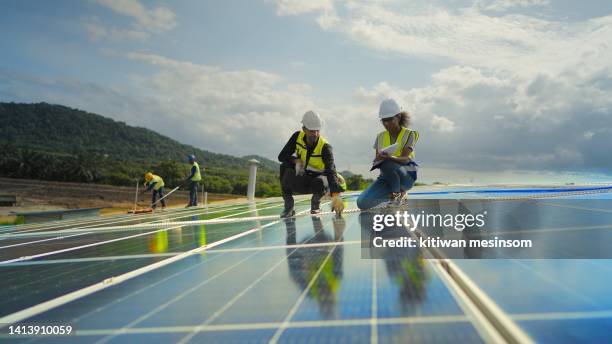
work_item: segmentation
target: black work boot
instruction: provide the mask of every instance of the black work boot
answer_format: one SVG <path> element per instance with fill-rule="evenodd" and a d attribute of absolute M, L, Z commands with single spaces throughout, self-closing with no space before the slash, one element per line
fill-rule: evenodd
<path fill-rule="evenodd" d="M 317 214 L 321 212 L 320 207 L 320 203 L 323 196 L 323 194 L 313 194 L 311 200 L 311 214 Z"/>
<path fill-rule="evenodd" d="M 293 207 L 289 208 L 285 208 L 283 212 L 280 214 L 280 218 L 289 218 L 295 216 L 295 211 Z"/>

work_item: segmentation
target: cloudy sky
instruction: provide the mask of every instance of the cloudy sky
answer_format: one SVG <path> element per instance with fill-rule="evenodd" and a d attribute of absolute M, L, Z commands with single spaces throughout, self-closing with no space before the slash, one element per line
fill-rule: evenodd
<path fill-rule="evenodd" d="M 319 112 L 325 120 L 324 134 L 333 145 L 338 167 L 366 174 L 371 158 L 374 137 L 382 128 L 377 116 L 379 101 L 394 96 L 412 115 L 412 127 L 422 134 L 416 150 L 423 181 L 483 182 L 600 181 L 612 179 L 612 2 L 607 0 L 582 2 L 564 0 L 335 1 L 331 0 L 153 1 L 136 0 L 46 1 L 3 0 L 0 6 L 0 101 L 59 103 L 97 113 L 134 125 L 147 127 L 182 142 L 206 149 L 236 155 L 257 154 L 274 159 L 291 133 L 299 128 L 301 115 L 310 108 Z"/>

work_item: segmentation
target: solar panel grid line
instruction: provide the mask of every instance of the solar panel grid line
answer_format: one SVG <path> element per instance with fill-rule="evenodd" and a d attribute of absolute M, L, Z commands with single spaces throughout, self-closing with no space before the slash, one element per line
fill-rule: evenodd
<path fill-rule="evenodd" d="M 124 334 L 152 334 L 175 333 L 189 333 L 197 330 L 198 333 L 205 332 L 240 331 L 250 330 L 277 329 L 283 322 L 265 322 L 263 323 L 216 324 L 201 327 L 195 326 L 171 326 L 149 327 L 139 327 L 126 329 Z M 389 318 L 380 318 L 380 325 L 402 325 L 435 324 L 460 323 L 469 322 L 467 316 L 457 315 L 440 315 L 438 316 L 420 316 Z M 327 319 L 329 320 L 309 321 L 294 321 L 287 324 L 287 328 L 312 328 L 345 327 L 366 326 L 370 324 L 371 319 Z M 104 336 L 111 335 L 119 329 L 75 329 L 75 335 L 80 336 Z M 0 335 L 0 338 L 9 338 L 5 335 Z"/>
<path fill-rule="evenodd" d="M 99 243 L 94 243 L 75 248 L 70 248 L 56 251 L 42 254 L 29 256 L 25 257 L 16 258 L 11 260 L 0 261 L 0 266 L 6 264 L 20 261 L 24 261 L 47 256 L 54 254 L 62 253 L 78 249 L 96 246 L 103 244 L 124 240 L 140 236 L 157 233 L 158 232 L 178 228 L 183 226 L 174 226 L 169 228 L 163 228 L 158 230 L 125 237 L 121 238 L 114 239 Z M 225 216 L 219 217 L 221 218 L 228 217 L 236 214 L 230 214 Z"/>
<path fill-rule="evenodd" d="M 76 324 L 83 319 L 94 314 L 102 311 L 114 305 L 124 301 L 130 298 L 157 286 L 180 275 L 181 274 L 186 273 L 198 267 L 207 262 L 218 259 L 224 256 L 226 254 L 222 253 L 211 258 L 207 261 L 203 261 L 196 264 L 185 269 L 179 271 L 164 278 L 137 290 L 127 295 L 115 299 L 111 302 L 105 303 L 104 306 L 97 308 L 94 310 L 83 314 L 78 317 L 71 320 L 70 323 L 72 324 Z"/>
<path fill-rule="evenodd" d="M 27 296 L 32 294 L 28 293 L 36 292 L 34 289 L 29 288 L 32 284 L 45 282 L 49 281 L 50 282 L 60 279 L 65 276 L 70 276 L 68 275 L 78 273 L 86 270 L 90 267 L 84 266 L 83 267 L 70 269 L 60 269 L 60 271 L 49 275 L 45 277 L 40 278 L 33 280 L 28 283 L 19 285 L 21 286 L 19 287 L 25 291 L 23 293 Z M 1 300 L 0 304 L 4 303 L 7 300 Z"/>
<path fill-rule="evenodd" d="M 562 197 L 584 195 L 589 195 L 603 193 L 608 193 L 612 192 L 609 187 L 604 189 L 587 190 L 571 191 L 567 191 L 555 193 L 541 194 L 528 195 L 518 196 L 493 197 L 490 199 L 497 200 L 513 200 L 536 199 L 555 198 Z"/>
<path fill-rule="evenodd" d="M 252 250 L 260 251 L 281 249 L 294 248 L 315 248 L 320 247 L 339 246 L 343 246 L 360 244 L 363 242 L 360 240 L 353 240 L 349 241 L 334 242 L 320 243 L 299 244 L 281 245 L 268 246 L 248 247 L 244 248 L 224 249 L 219 249 L 207 251 L 210 253 L 231 252 L 237 252 L 254 251 Z"/>
<path fill-rule="evenodd" d="M 128 222 L 136 220 L 156 219 L 165 217 L 169 215 L 181 215 L 174 218 L 188 217 L 193 214 L 200 213 L 203 211 L 209 214 L 222 212 L 242 208 L 248 207 L 250 203 L 235 205 L 225 207 L 215 208 L 212 212 L 208 209 L 200 208 L 192 209 L 194 208 L 171 210 L 150 214 L 133 214 L 119 215 L 117 219 L 115 216 L 99 218 L 101 217 L 70 220 L 59 220 L 51 226 L 43 226 L 39 228 L 30 228 L 30 230 L 22 230 L 28 225 L 21 225 L 15 226 L 15 231 L 22 233 L 33 232 L 47 229 L 51 229 L 84 224 L 91 224 L 91 226 L 85 228 L 94 227 L 101 223 L 117 223 Z M 277 202 L 275 201 L 267 201 L 257 204 L 260 205 Z M 0 233 L 4 235 L 8 233 Z"/>
<path fill-rule="evenodd" d="M 33 244 L 38 244 L 42 242 L 46 242 L 51 241 L 64 239 L 82 235 L 90 234 L 91 232 L 87 233 L 79 233 L 71 235 L 65 236 L 61 236 L 45 239 L 38 240 L 34 241 L 15 244 L 8 245 L 4 246 L 0 246 L 0 249 L 4 249 L 9 248 L 23 246 Z"/>
<path fill-rule="evenodd" d="M 48 261 L 24 261 L 12 263 L 2 264 L 0 267 L 8 267 L 26 265 L 24 264 L 31 263 L 28 265 L 47 264 L 54 264 L 53 259 Z M 56 273 L 51 270 L 47 270 L 49 277 L 46 279 L 54 278 L 60 276 L 64 273 L 72 272 L 73 273 L 78 271 L 81 269 L 73 269 L 69 271 L 64 271 L 60 265 L 60 272 Z M 43 277 L 42 281 L 40 277 L 36 279 L 36 282 L 40 282 L 45 280 Z M 13 277 L 8 275 L 5 273 L 5 277 Z M 152 255 L 147 255 L 147 257 L 155 257 Z M 103 262 L 109 259 L 102 260 L 98 260 Z M 85 266 L 84 269 L 88 269 Z M 18 273 L 17 271 L 14 273 Z M 96 257 L 99 258 L 101 257 Z M 94 260 L 96 259 L 91 259 Z M 87 260 L 82 260 L 85 261 Z"/>
<path fill-rule="evenodd" d="M 258 283 L 277 268 L 281 264 L 283 263 L 299 249 L 296 248 L 282 258 L 282 259 L 261 275 L 249 285 L 236 295 L 222 307 L 214 313 L 201 324 L 195 328 L 200 328 L 206 326 L 210 324 L 215 320 L 224 312 L 228 309 L 239 299 L 243 296 Z M 196 335 L 198 331 L 194 331 L 194 333 L 191 333 L 179 341 L 179 343 L 186 343 Z M 314 275 L 313 280 L 317 277 L 317 274 Z M 320 269 L 321 269 L 325 262 L 323 262 Z M 335 247 L 335 245 L 330 252 L 331 253 Z"/>
<path fill-rule="evenodd" d="M 8 263 L 2 266 L 18 266 L 41 265 L 67 263 L 83 262 L 112 260 L 133 259 L 156 257 L 161 257 L 178 255 L 183 252 L 167 252 L 169 253 L 147 254 L 142 254 L 132 255 L 91 257 L 87 258 L 61 259 L 46 261 L 24 262 Z M 362 240 L 353 240 L 351 241 L 347 241 L 324 243 L 301 244 L 285 245 L 263 246 L 250 247 L 227 249 L 217 249 L 209 250 L 208 253 L 221 253 L 271 250 L 293 248 L 310 248 L 332 246 L 341 246 L 361 244 Z"/>
<path fill-rule="evenodd" d="M 527 264 L 523 263 L 521 260 L 513 259 L 511 261 L 515 264 L 530 272 L 530 273 L 547 282 L 554 285 L 555 287 L 565 291 L 569 294 L 574 296 L 591 305 L 592 306 L 596 306 L 599 304 L 594 300 L 572 288 L 570 288 L 551 277 L 544 274 L 537 270 L 532 268 Z"/>
<path fill-rule="evenodd" d="M 0 234 L 0 238 L 13 238 L 21 236 L 28 236 L 27 233 L 39 232 L 35 234 L 40 234 L 40 231 L 66 227 L 73 227 L 78 226 L 83 229 L 88 228 L 95 228 L 101 224 L 130 222 L 138 220 L 143 220 L 161 218 L 167 217 L 172 212 L 164 212 L 164 213 L 146 217 L 148 215 L 143 215 L 136 218 L 133 214 L 125 218 L 115 219 L 109 219 L 105 218 L 97 220 L 90 220 L 77 223 L 62 223 L 52 227 L 36 228 L 37 229 L 23 230 L 19 229 L 13 232 Z M 216 213 L 225 211 L 227 210 L 221 210 L 210 212 L 208 213 Z M 63 230 L 57 230 L 49 233 L 59 233 Z M 188 216 L 182 213 L 183 216 Z M 174 218 L 181 218 L 181 216 Z M 42 233 L 44 236 L 45 232 Z"/>
<path fill-rule="evenodd" d="M 89 266 L 84 266 L 80 268 L 72 269 L 68 270 L 64 269 L 60 266 L 60 271 L 56 273 L 54 271 L 52 274 L 48 274 L 48 277 L 44 278 L 40 278 L 36 279 L 29 283 L 34 283 L 34 282 L 38 283 L 43 282 L 47 280 L 56 280 L 57 278 L 67 274 L 73 274 L 82 270 L 86 270 L 92 268 Z M 26 287 L 29 285 L 27 284 L 23 284 L 22 287 Z M 96 265 L 104 265 L 104 262 L 101 263 Z"/>
<path fill-rule="evenodd" d="M 199 215 L 207 215 L 206 211 L 202 212 L 194 213 L 152 222 L 120 226 L 98 227 L 79 227 L 76 229 L 71 229 L 49 232 L 39 232 L 34 234 L 22 233 L 9 235 L 5 234 L 0 235 L 0 239 L 26 237 L 46 235 L 68 234 L 73 233 L 79 233 L 84 231 L 88 233 L 99 232 L 137 230 L 156 228 L 163 226 L 176 226 L 199 225 L 241 222 L 258 220 L 279 219 L 279 215 L 252 217 L 231 218 L 231 217 L 262 210 L 276 208 L 282 205 L 273 205 L 266 207 L 253 210 L 248 210 L 226 215 L 216 218 L 205 220 L 181 221 L 168 221 L 170 220 L 185 217 L 191 217 Z"/>
<path fill-rule="evenodd" d="M 197 264 L 184 270 L 182 270 L 161 280 L 156 282 L 157 283 L 147 285 L 145 288 L 140 289 L 135 292 L 131 293 L 128 295 L 118 299 L 114 300 L 110 303 L 105 304 L 102 308 L 94 310 L 97 312 L 104 310 L 106 308 L 123 301 L 129 298 L 156 286 L 179 275 L 180 274 L 186 272 L 199 266 L 206 262 L 201 262 Z M 83 318 L 88 316 L 94 312 L 89 312 L 79 317 L 74 319 L 70 322 L 75 324 L 79 322 Z M 225 255 L 225 253 L 216 256 L 212 259 L 221 257 Z"/>
<path fill-rule="evenodd" d="M 612 210 L 608 209 L 595 208 L 589 207 L 584 207 L 574 206 L 563 204 L 558 204 L 546 202 L 538 201 L 538 204 L 557 207 L 573 209 L 591 211 L 595 212 L 599 212 L 612 213 Z"/>
<path fill-rule="evenodd" d="M 182 274 L 190 271 L 201 266 L 206 261 L 202 261 L 194 265 L 167 276 L 155 282 L 126 295 L 119 298 L 116 298 L 112 301 L 105 304 L 101 307 L 97 308 L 92 311 L 83 314 L 71 320 L 70 323 L 75 324 L 79 323 L 83 319 L 97 313 L 101 312 L 106 309 L 110 307 L 126 300 L 130 298 L 146 291 L 172 279 Z M 212 258 L 210 260 L 220 259 L 224 255 L 220 255 Z"/>
<path fill-rule="evenodd" d="M 601 311 L 584 311 L 562 312 L 531 313 L 510 314 L 510 316 L 513 320 L 518 321 L 557 320 L 572 320 L 585 319 L 606 318 L 604 319 L 612 318 L 612 310 L 603 310 Z"/>
<path fill-rule="evenodd" d="M 298 250 L 293 250 L 290 254 L 286 256 L 262 274 L 250 284 L 209 317 L 199 326 L 205 326 L 209 324 L 230 307 L 260 281 L 273 271 L 290 256 Z M 121 329 L 122 331 L 132 327 L 158 313 L 172 304 L 184 298 L 191 293 L 205 285 L 201 283 L 193 287 L 176 296 L 170 300 L 162 304 L 154 309 L 131 322 Z M 241 263 L 262 251 L 256 250 L 255 252 L 239 262 Z M 122 333 L 117 333 L 116 335 L 99 341 L 98 344 L 104 343 L 110 340 L 117 335 Z M 241 264 L 237 263 L 232 266 L 232 268 Z"/>
<path fill-rule="evenodd" d="M 189 342 L 199 331 L 203 327 L 210 324 L 242 297 L 249 291 L 258 283 L 262 280 L 272 272 L 279 266 L 286 261 L 288 257 L 296 251 L 295 249 L 293 252 L 286 256 L 281 259 L 257 278 L 253 281 L 245 288 L 241 292 L 237 294 L 209 317 L 203 322 L 199 325 L 197 325 L 193 331 L 188 334 L 176 343 L 181 344 Z"/>
<path fill-rule="evenodd" d="M 54 278 L 61 275 L 66 274 L 69 272 L 71 272 L 73 273 L 83 269 L 87 269 L 90 267 L 86 266 L 83 266 L 85 267 L 74 269 L 69 270 L 71 271 L 65 270 L 61 270 L 57 273 L 49 273 L 47 278 L 46 279 L 53 279 Z M 44 281 L 45 279 L 45 278 L 42 279 L 42 281 L 39 277 L 38 279 L 34 280 L 39 283 Z M 20 264 L 18 263 L 12 263 L 15 264 Z M 18 273 L 17 271 L 14 273 Z M 51 272 L 53 271 L 48 271 Z M 4 276 L 7 277 L 9 276 Z"/>
<path fill-rule="evenodd" d="M 243 205 L 228 209 L 218 209 L 213 211 L 209 211 L 204 209 L 196 209 L 185 211 L 168 211 L 151 214 L 140 214 L 136 217 L 133 215 L 127 215 L 118 219 L 112 218 L 106 218 L 80 221 L 76 223 L 65 223 L 63 222 L 51 227 L 46 227 L 27 230 L 15 230 L 20 234 L 30 233 L 45 230 L 67 227 L 71 227 L 88 224 L 86 227 L 79 227 L 82 228 L 94 228 L 100 224 L 111 223 L 118 223 L 129 222 L 139 220 L 149 220 L 167 217 L 169 215 L 179 215 L 172 218 L 179 218 L 191 216 L 191 215 L 200 213 L 203 211 L 209 214 L 223 212 L 246 207 L 249 205 Z M 10 233 L 2 233 L 3 236 L 7 234 L 15 234 L 15 232 Z"/>
<path fill-rule="evenodd" d="M 534 343 L 532 339 L 485 293 L 453 262 L 447 259 L 441 259 L 440 262 L 444 269 L 455 282 L 479 309 L 505 340 L 511 344 L 515 344 Z"/>
<path fill-rule="evenodd" d="M 70 252 L 81 249 L 86 248 L 98 246 L 106 244 L 120 241 L 134 238 L 157 233 L 158 232 L 167 231 L 171 229 L 179 228 L 182 226 L 174 226 L 176 227 L 165 228 L 156 230 L 149 232 L 141 233 L 109 240 L 73 247 L 68 248 L 34 255 L 30 256 L 25 256 L 13 259 L 6 260 L 4 261 L 0 261 L 0 266 L 14 262 L 18 262 L 35 259 L 49 256 L 62 253 Z"/>
<path fill-rule="evenodd" d="M 138 318 L 119 329 L 115 333 L 95 342 L 97 344 L 101 344 L 106 343 L 116 337 L 126 332 L 125 330 L 133 327 L 148 318 L 152 315 L 161 311 L 171 304 L 185 297 L 185 296 L 207 284 L 248 260 L 259 252 L 254 252 L 246 257 L 231 265 L 214 275 L 206 279 L 200 283 L 187 290 L 155 308 L 155 309 L 142 315 Z"/>
<path fill-rule="evenodd" d="M 433 258 L 427 262 L 433 269 L 436 274 L 441 280 L 447 288 L 459 306 L 466 315 L 482 339 L 488 343 L 495 343 L 506 342 L 502 336 L 486 317 L 463 291 L 446 272 L 446 270 L 440 266 L 440 257 L 443 254 L 435 248 L 423 248 L 424 254 Z M 414 238 L 418 238 L 419 233 L 423 235 L 418 228 L 416 233 L 411 231 L 409 227 L 405 227 L 409 235 Z"/>
<path fill-rule="evenodd" d="M 71 232 L 78 232 L 77 234 L 69 235 L 62 235 L 58 237 L 51 238 L 42 240 L 39 240 L 22 243 L 11 245 L 4 246 L 5 249 L 6 248 L 14 247 L 19 246 L 24 246 L 30 244 L 38 243 L 48 241 L 58 240 L 82 235 L 93 234 L 101 234 L 91 230 L 82 230 L 85 231 L 81 233 L 81 230 L 74 230 Z M 102 235 L 103 234 L 111 233 L 113 231 L 102 231 Z M 123 230 L 117 230 L 120 232 Z M 62 234 L 66 232 L 63 232 L 59 234 Z M 43 233 L 38 233 L 39 235 Z M 3 247 L 0 247 L 0 249 L 3 248 Z"/>
<path fill-rule="evenodd" d="M 378 311 L 377 298 L 377 261 L 372 258 L 372 284 L 371 319 L 370 323 L 371 327 L 371 332 L 370 343 L 374 344 L 378 344 L 378 328 L 377 315 Z"/>
<path fill-rule="evenodd" d="M 513 234 L 519 234 L 542 233 L 560 233 L 570 231 L 588 231 L 598 229 L 612 229 L 612 224 L 602 224 L 604 225 L 581 226 L 558 227 L 550 228 L 537 228 L 529 229 L 511 230 Z M 0 262 L 0 265 L 4 266 L 4 264 L 9 264 L 11 263 Z M 327 215 L 331 215 L 334 213 L 330 212 L 320 216 Z M 171 227 L 174 228 L 181 227 L 183 226 Z M 499 233 L 490 235 L 500 235 Z M 156 233 L 154 232 L 148 232 L 151 233 Z M 252 219 L 248 221 L 253 221 Z"/>
<path fill-rule="evenodd" d="M 598 260 L 582 260 L 585 262 L 591 265 L 595 266 L 599 268 L 602 268 L 606 270 L 612 271 L 612 266 L 607 265 L 603 264 Z"/>
<path fill-rule="evenodd" d="M 36 265 L 44 265 L 63 264 L 70 263 L 93 262 L 99 261 L 120 260 L 138 259 L 145 258 L 166 257 L 175 256 L 183 252 L 167 252 L 165 253 L 157 253 L 143 254 L 127 255 L 111 256 L 89 257 L 85 258 L 63 259 L 57 259 L 45 261 L 31 261 L 12 263 L 7 264 L 2 266 L 5 267 L 31 266 Z"/>
<path fill-rule="evenodd" d="M 104 227 L 98 227 L 97 228 L 98 224 L 94 225 L 82 226 L 76 226 L 76 228 L 55 231 L 49 232 L 39 232 L 33 233 L 33 231 L 27 232 L 12 233 L 8 233 L 0 234 L 0 240 L 19 238 L 25 237 L 25 238 L 68 233 L 83 233 L 87 234 L 94 233 L 94 231 L 101 231 L 110 232 Z M 164 221 L 170 219 L 176 219 L 184 217 L 190 217 L 200 215 L 208 215 L 221 212 L 226 212 L 226 210 L 215 212 L 194 212 L 189 215 L 180 214 L 181 216 L 169 218 L 167 216 L 171 214 L 166 213 L 157 217 L 166 217 L 162 220 L 155 220 L 149 223 L 160 223 L 160 221 Z M 133 221 L 136 219 L 130 219 L 122 222 L 128 222 Z M 138 224 L 134 224 L 135 228 L 138 229 Z M 141 220 L 148 220 L 145 218 L 138 218 Z M 122 227 L 118 227 L 120 231 Z"/>
<path fill-rule="evenodd" d="M 103 227 L 97 227 L 90 230 L 93 231 L 101 231 L 105 232 L 112 231 L 118 231 L 137 230 L 157 228 L 161 226 L 190 226 L 197 225 L 220 224 L 226 224 L 250 221 L 275 220 L 280 219 L 279 215 L 271 215 L 231 218 L 234 216 L 246 213 L 254 212 L 254 210 L 249 210 L 243 212 L 217 218 L 203 220 L 181 221 L 169 221 L 130 225 Z M 331 211 L 314 214 L 304 213 L 294 215 L 294 217 L 310 217 L 317 216 L 336 215 L 336 213 Z M 36 235 L 60 234 L 80 232 L 84 230 L 81 229 L 76 229 L 72 230 L 64 230 L 56 232 L 42 233 L 37 233 Z M 362 211 L 359 209 L 349 209 L 342 212 L 344 213 L 356 213 Z M 258 209 L 257 211 L 268 209 L 277 208 L 281 205 L 276 205 Z M 17 237 L 24 237 L 16 233 L 12 238 Z M 0 239 L 4 237 L 0 234 Z"/>
<path fill-rule="evenodd" d="M 235 235 L 218 241 L 180 254 L 159 262 L 154 263 L 115 277 L 95 284 L 42 303 L 5 316 L 0 319 L 0 328 L 4 325 L 11 323 L 16 323 L 51 309 L 75 300 L 111 286 L 141 275 L 145 273 L 167 265 L 191 255 L 199 253 L 208 249 L 236 239 L 275 224 L 274 222 Z"/>
<path fill-rule="evenodd" d="M 321 263 L 319 267 L 310 280 L 306 287 L 300 295 L 279 327 L 270 340 L 270 343 L 277 343 L 287 326 L 291 319 L 295 314 L 316 281 L 318 277 L 328 261 L 331 257 L 336 248 L 335 245 L 328 253 L 324 260 Z"/>
<path fill-rule="evenodd" d="M 439 261 L 432 258 L 428 263 L 440 278 L 453 296 L 457 303 L 464 312 L 469 320 L 483 340 L 487 343 L 501 343 L 506 341 L 502 336 L 489 321 L 486 317 L 455 282 L 449 277 Z"/>
<path fill-rule="evenodd" d="M 472 312 L 480 319 L 479 324 L 484 324 L 479 328 L 487 330 L 484 332 L 491 336 L 495 336 L 494 332 L 488 331 L 487 322 L 491 324 L 503 339 L 506 342 L 511 344 L 534 343 L 532 339 L 485 293 L 455 264 L 449 259 L 439 250 L 435 248 L 424 248 L 425 252 L 437 259 L 436 262 L 442 268 L 438 270 L 441 277 L 449 277 L 450 279 L 441 278 L 443 281 L 450 282 L 449 285 L 459 287 L 453 288 L 456 292 L 458 288 L 463 292 L 456 295 L 466 295 L 460 299 L 470 302 L 464 304 L 468 305 L 473 304 L 478 310 L 478 312 Z M 414 231 L 408 231 L 412 237 L 425 237 L 425 235 L 419 228 Z"/>
<path fill-rule="evenodd" d="M 71 225 L 93 221 L 98 221 L 113 220 L 125 218 L 132 219 L 137 215 L 139 218 L 141 215 L 146 216 L 146 214 L 129 214 L 121 214 L 107 215 L 102 219 L 98 216 L 73 219 L 64 219 L 56 220 L 44 223 L 37 223 L 8 226 L 8 229 L 30 229 L 38 227 L 51 227 L 53 228 L 67 224 Z M 240 207 L 248 205 L 248 201 L 243 203 L 233 204 L 221 204 L 209 207 L 209 209 L 218 210 L 227 208 Z M 188 212 L 192 210 L 183 208 L 168 208 L 168 212 Z M 267 200 L 261 203 L 275 202 L 275 200 Z M 205 209 L 201 207 L 196 207 L 199 209 Z"/>
<path fill-rule="evenodd" d="M 10 323 L 16 323 L 36 315 L 85 296 L 89 295 L 113 285 L 115 285 L 148 272 L 170 264 L 189 256 L 223 244 L 258 231 L 278 223 L 280 221 L 275 221 L 237 234 L 201 247 L 185 252 L 162 261 L 157 262 L 103 281 L 39 304 L 2 317 L 0 319 L 0 329 Z"/>

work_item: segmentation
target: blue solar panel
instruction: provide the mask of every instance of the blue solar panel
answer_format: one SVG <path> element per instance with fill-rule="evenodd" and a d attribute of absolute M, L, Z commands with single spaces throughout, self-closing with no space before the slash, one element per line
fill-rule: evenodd
<path fill-rule="evenodd" d="M 331 215 L 305 216 L 289 220 L 253 219 L 230 223 L 205 224 L 155 229 L 149 228 L 99 232 L 35 243 L 53 234 L 17 238 L 3 237 L 0 246 L 21 245 L 0 249 L 0 258 L 5 262 L 26 255 L 49 254 L 42 257 L 0 264 L 0 307 L 3 317 L 106 280 L 108 286 L 30 316 L 23 322 L 37 324 L 71 324 L 77 331 L 76 335 L 59 338 L 11 338 L 4 333 L 2 339 L 17 342 L 110 342 L 114 343 L 155 342 L 376 342 L 476 343 L 497 340 L 496 331 L 487 320 L 486 311 L 477 309 L 470 294 L 425 250 L 414 250 L 401 254 L 383 254 L 375 259 L 364 259 L 364 248 L 361 242 L 365 219 L 359 212 L 349 212 L 340 220 Z M 611 263 L 607 260 L 504 260 L 454 260 L 456 265 L 485 297 L 532 339 L 543 342 L 599 341 L 609 334 L 612 302 L 609 292 Z M 35 225 L 12 230 L 13 233 L 40 233 L 91 226 L 102 228 L 120 224 L 150 223 L 154 221 L 206 220 L 218 217 L 233 218 L 279 214 L 282 205 L 281 201 L 266 201 L 255 210 L 247 205 L 226 206 L 222 208 L 179 210 L 133 218 L 129 216 Z M 518 210 L 529 215 L 535 228 L 610 224 L 610 214 L 591 216 L 598 203 L 591 203 L 588 209 L 570 209 L 543 204 Z M 139 269 L 148 270 L 118 284 L 112 279 Z M 606 233 L 593 229 L 593 236 L 609 243 Z M 307 200 L 297 204 L 299 211 L 309 210 Z M 496 192 L 460 189 L 477 194 L 501 194 Z M 79 249 L 63 252 L 56 251 L 75 247 Z M 538 194 L 533 190 L 523 189 L 525 193 Z M 356 207 L 352 198 L 347 208 Z M 136 234 L 142 235 L 115 241 Z"/>

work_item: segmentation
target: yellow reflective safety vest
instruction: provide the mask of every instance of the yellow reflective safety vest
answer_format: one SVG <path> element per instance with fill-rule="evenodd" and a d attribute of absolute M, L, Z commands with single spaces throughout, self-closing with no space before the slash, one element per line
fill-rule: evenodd
<path fill-rule="evenodd" d="M 395 142 L 398 143 L 396 150 L 390 155 L 396 157 L 400 157 L 403 149 L 406 144 L 413 135 L 413 144 L 416 144 L 419 138 L 419 134 L 417 131 L 408 129 L 404 127 L 402 127 Z M 383 150 L 392 144 L 389 132 L 385 130 L 377 135 L 377 148 L 379 152 Z M 410 160 L 414 160 L 415 156 L 414 149 L 409 155 Z"/>
<path fill-rule="evenodd" d="M 295 152 L 298 158 L 304 161 L 305 167 L 306 170 L 321 173 L 324 171 L 325 167 L 322 157 L 322 151 L 323 147 L 327 142 L 324 138 L 320 136 L 314 149 L 309 157 L 307 157 L 307 147 L 305 139 L 305 132 L 300 130 L 296 143 L 296 148 Z"/>
<path fill-rule="evenodd" d="M 198 163 L 194 161 L 193 167 L 194 166 L 196 167 L 196 171 L 194 175 L 191 179 L 191 181 L 200 181 L 201 179 L 201 174 L 200 169 Z"/>
<path fill-rule="evenodd" d="M 153 175 L 153 176 L 150 182 L 147 182 L 146 185 L 147 187 L 153 183 L 155 183 L 155 185 L 153 187 L 154 190 L 158 190 L 162 187 L 164 186 L 164 182 L 162 178 L 161 177 L 157 175 Z"/>

